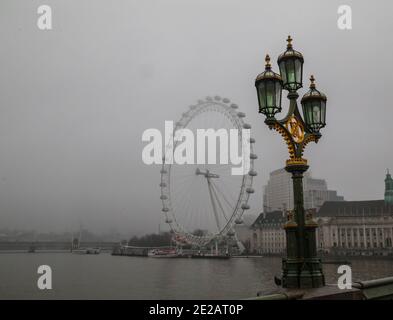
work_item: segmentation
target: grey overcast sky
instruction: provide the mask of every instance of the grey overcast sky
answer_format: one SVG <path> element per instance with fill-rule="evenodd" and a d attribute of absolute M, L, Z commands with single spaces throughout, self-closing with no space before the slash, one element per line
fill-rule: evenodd
<path fill-rule="evenodd" d="M 0 228 L 26 228 L 44 231 L 65 231 L 77 228 L 80 222 L 93 231 L 115 230 L 138 234 L 156 231 L 161 216 L 160 211 L 159 166 L 146 166 L 141 159 L 143 131 L 148 128 L 163 128 L 165 120 L 177 120 L 189 105 L 208 95 L 221 95 L 237 103 L 246 114 L 256 141 L 256 168 L 255 193 L 250 201 L 252 213 L 257 214 L 262 209 L 262 186 L 266 183 L 270 171 L 282 167 L 287 157 L 286 148 L 278 134 L 268 130 L 258 112 L 254 80 L 256 75 L 263 70 L 265 53 L 270 53 L 276 71 L 276 58 L 285 48 L 287 35 L 292 34 L 294 47 L 305 56 L 304 77 L 314 74 L 319 89 L 328 95 L 327 126 L 319 143 L 310 145 L 304 156 L 309 160 L 313 176 L 327 179 L 329 188 L 335 189 L 348 200 L 383 199 L 385 168 L 393 168 L 391 84 L 393 71 L 391 32 L 393 28 L 392 1 L 319 1 L 311 0 L 281 1 L 243 0 L 116 0 L 0 0 Z M 50 4 L 53 16 L 53 31 L 42 31 L 37 28 L 37 8 L 43 4 Z M 353 29 L 344 31 L 337 28 L 337 9 L 343 3 L 352 7 Z"/>

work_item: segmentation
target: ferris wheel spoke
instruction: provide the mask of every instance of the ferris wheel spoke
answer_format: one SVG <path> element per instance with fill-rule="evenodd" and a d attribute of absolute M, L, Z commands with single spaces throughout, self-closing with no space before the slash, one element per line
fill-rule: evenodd
<path fill-rule="evenodd" d="M 189 214 L 191 210 L 189 209 L 191 205 L 190 196 L 191 191 L 192 193 L 193 186 L 195 183 L 195 179 L 188 188 L 182 187 L 178 189 L 181 189 L 177 192 L 179 199 L 178 206 L 175 208 L 178 210 L 183 211 L 187 214 Z"/>
<path fill-rule="evenodd" d="M 190 205 L 191 201 L 190 200 L 190 194 L 192 191 L 194 183 L 195 185 L 195 180 L 191 180 L 191 183 L 186 184 L 184 183 L 177 184 L 173 189 L 173 193 L 177 195 L 178 201 L 176 201 L 175 205 L 177 209 L 182 209 L 186 205 Z M 190 210 L 186 210 L 187 213 Z"/>
<path fill-rule="evenodd" d="M 190 173 L 192 172 L 189 172 L 186 173 L 180 174 L 176 172 L 176 182 L 182 181 L 184 180 L 186 181 L 190 179 L 194 176 L 195 176 L 195 169 L 191 170 L 194 172 Z"/>
<path fill-rule="evenodd" d="M 218 194 L 219 192 L 226 203 L 229 207 L 230 209 L 234 210 L 233 203 L 234 202 L 231 202 L 227 199 L 225 195 L 220 189 L 217 185 L 218 184 L 213 183 L 213 185 L 218 192 Z"/>
<path fill-rule="evenodd" d="M 225 197 L 227 203 L 231 203 L 233 204 L 236 202 L 237 198 L 234 194 L 234 190 L 228 187 L 228 183 L 229 182 L 220 180 L 221 181 L 217 181 L 215 185 L 222 196 Z M 227 198 L 228 197 L 231 199 L 229 201 Z M 225 196 L 226 194 L 227 196 Z"/>

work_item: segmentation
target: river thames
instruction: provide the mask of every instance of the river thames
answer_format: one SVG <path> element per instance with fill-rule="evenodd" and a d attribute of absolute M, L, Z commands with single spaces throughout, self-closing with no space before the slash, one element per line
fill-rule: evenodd
<path fill-rule="evenodd" d="M 68 253 L 0 253 L 0 299 L 241 299 L 255 296 L 258 291 L 268 294 L 277 289 L 273 280 L 274 275 L 279 275 L 281 268 L 281 259 L 276 257 L 234 258 L 227 260 L 181 259 L 112 256 L 107 253 L 96 255 L 79 255 Z M 352 260 L 353 281 L 385 277 L 393 275 L 393 260 Z M 40 290 L 37 286 L 38 277 L 37 270 L 40 265 L 49 265 L 52 270 L 52 290 Z M 336 284 L 339 276 L 337 272 L 338 264 L 325 264 L 324 268 L 327 284 Z"/>

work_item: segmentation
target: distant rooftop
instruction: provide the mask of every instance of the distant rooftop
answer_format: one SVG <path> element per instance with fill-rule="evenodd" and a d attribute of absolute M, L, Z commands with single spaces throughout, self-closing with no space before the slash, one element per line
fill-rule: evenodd
<path fill-rule="evenodd" d="M 316 217 L 351 217 L 356 216 L 360 217 L 365 216 L 380 216 L 388 214 L 393 214 L 393 205 L 388 204 L 383 200 L 369 200 L 365 201 L 326 201 L 316 214 Z M 256 227 L 257 225 L 270 224 L 285 223 L 286 219 L 283 215 L 283 211 L 272 211 L 270 212 L 261 213 L 251 226 L 252 227 Z"/>
<path fill-rule="evenodd" d="M 388 204 L 383 200 L 369 200 L 365 201 L 326 201 L 322 206 L 318 212 L 317 216 L 360 216 L 367 215 L 365 216 L 376 215 L 380 215 L 384 214 L 389 213 L 393 214 L 393 206 Z"/>
<path fill-rule="evenodd" d="M 279 223 L 283 223 L 286 221 L 286 217 L 283 216 L 283 212 L 281 211 L 273 211 L 271 212 L 261 213 L 251 226 L 252 227 L 254 227 L 260 224 Z"/>

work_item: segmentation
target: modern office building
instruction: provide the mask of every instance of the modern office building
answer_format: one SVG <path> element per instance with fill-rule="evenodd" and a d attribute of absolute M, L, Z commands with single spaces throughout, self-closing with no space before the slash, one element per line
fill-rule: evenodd
<path fill-rule="evenodd" d="M 291 174 L 287 172 L 284 168 L 273 171 L 270 174 L 269 180 L 263 191 L 263 212 L 269 212 L 287 210 L 293 209 L 293 188 Z M 306 172 L 303 179 L 304 193 L 304 205 L 306 209 L 313 208 L 319 209 L 325 201 L 343 201 L 344 199 L 342 196 L 338 196 L 336 191 L 328 189 L 327 184 L 325 180 L 312 178 L 310 173 Z"/>

